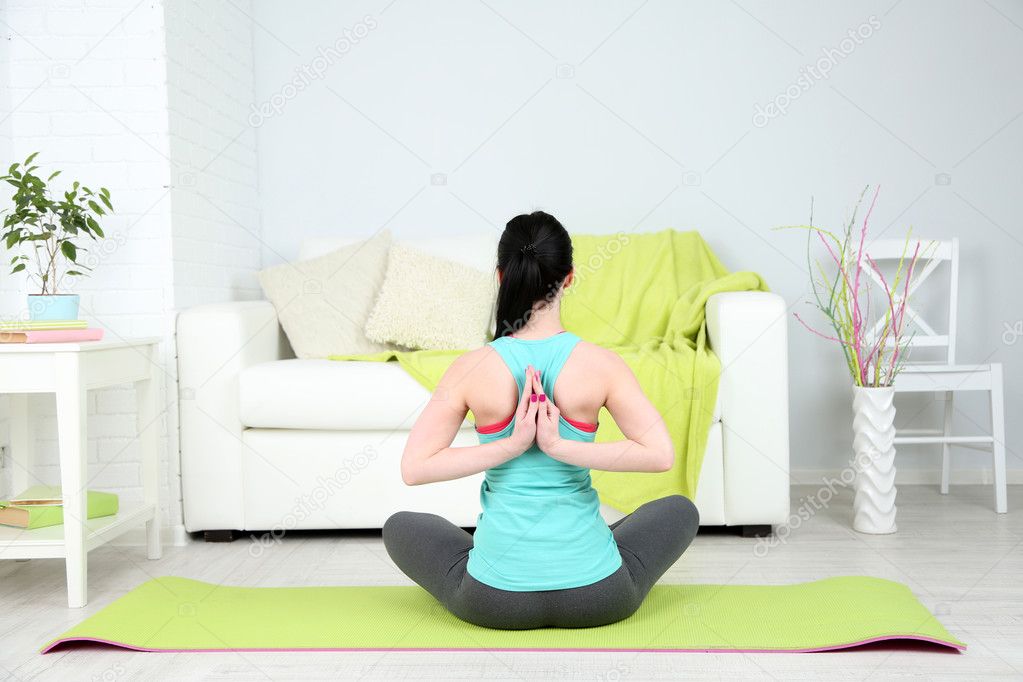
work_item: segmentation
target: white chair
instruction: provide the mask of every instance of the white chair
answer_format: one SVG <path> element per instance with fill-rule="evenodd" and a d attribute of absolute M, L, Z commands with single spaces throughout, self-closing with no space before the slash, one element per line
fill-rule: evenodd
<path fill-rule="evenodd" d="M 943 262 L 949 262 L 948 319 L 948 333 L 940 334 L 908 303 L 905 310 L 906 334 L 912 329 L 914 334 L 905 345 L 916 348 L 945 348 L 945 357 L 937 362 L 907 362 L 893 384 L 896 392 L 945 392 L 943 429 L 904 430 L 895 439 L 895 444 L 943 444 L 941 494 L 947 494 L 950 478 L 950 452 L 953 445 L 992 451 L 996 513 L 1007 512 L 1006 489 L 1004 410 L 1002 367 L 1000 363 L 973 365 L 956 365 L 956 330 L 959 263 L 959 240 L 953 239 L 948 241 L 924 242 L 908 293 L 911 301 L 913 294 Z M 991 435 L 952 436 L 951 432 L 954 403 L 954 394 L 959 391 L 985 391 L 990 394 Z M 877 240 L 867 245 L 866 251 L 879 268 L 884 261 L 898 261 L 906 245 L 903 240 Z M 864 273 L 883 289 L 880 273 L 868 262 L 864 264 Z M 875 324 L 868 336 L 876 338 L 884 323 L 883 316 Z M 902 295 L 897 292 L 894 296 L 896 304 L 901 301 Z"/>

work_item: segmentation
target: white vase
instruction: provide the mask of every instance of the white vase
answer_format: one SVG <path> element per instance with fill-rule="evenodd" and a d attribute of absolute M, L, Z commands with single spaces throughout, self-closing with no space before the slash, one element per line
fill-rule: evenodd
<path fill-rule="evenodd" d="M 853 529 L 859 532 L 873 534 L 893 534 L 897 529 L 895 521 L 897 510 L 895 503 L 897 492 L 894 483 L 896 470 L 895 466 L 894 389 L 890 387 L 873 388 L 854 386 L 853 391 L 853 439 L 855 482 Z"/>

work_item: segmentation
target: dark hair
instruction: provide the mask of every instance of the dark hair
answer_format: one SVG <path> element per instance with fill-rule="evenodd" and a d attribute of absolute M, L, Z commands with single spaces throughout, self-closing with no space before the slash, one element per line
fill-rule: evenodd
<path fill-rule="evenodd" d="M 517 216 L 508 222 L 498 245 L 497 264 L 502 276 L 497 298 L 495 338 L 514 333 L 527 323 L 536 302 L 552 299 L 572 269 L 572 243 L 569 234 L 557 219 L 541 210 L 530 214 Z"/>

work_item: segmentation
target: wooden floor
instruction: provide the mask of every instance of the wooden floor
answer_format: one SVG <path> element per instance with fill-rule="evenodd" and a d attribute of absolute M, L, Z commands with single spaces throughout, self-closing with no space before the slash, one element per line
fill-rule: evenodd
<path fill-rule="evenodd" d="M 408 652 L 273 654 L 162 654 L 90 649 L 41 656 L 36 652 L 42 644 L 151 576 L 170 575 L 248 586 L 407 584 L 385 553 L 378 533 L 297 533 L 269 545 L 256 545 L 248 540 L 214 546 L 195 541 L 187 547 L 169 548 L 161 561 L 146 562 L 142 547 L 103 547 L 90 556 L 90 605 L 83 610 L 66 610 L 61 561 L 0 562 L 0 680 L 236 679 L 241 680 L 402 679 L 641 680 L 717 679 L 836 680 L 931 679 L 1023 679 L 1023 486 L 1009 487 L 1009 515 L 994 515 L 990 487 L 958 486 L 946 497 L 931 487 L 907 485 L 899 490 L 899 532 L 891 536 L 863 536 L 850 531 L 851 496 L 847 490 L 789 533 L 784 542 L 769 546 L 724 532 L 701 532 L 691 549 L 664 579 L 668 582 L 780 584 L 851 574 L 871 575 L 905 582 L 970 650 L 960 655 L 931 650 L 877 647 L 855 651 L 809 654 L 511 653 L 495 652 L 435 653 Z M 818 492 L 816 487 L 801 486 L 793 489 L 793 509 L 814 507 L 802 499 Z"/>

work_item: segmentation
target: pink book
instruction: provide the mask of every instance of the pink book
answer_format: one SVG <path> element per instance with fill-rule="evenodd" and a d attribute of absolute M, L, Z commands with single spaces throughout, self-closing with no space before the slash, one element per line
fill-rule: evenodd
<path fill-rule="evenodd" d="M 85 329 L 32 330 L 12 332 L 0 332 L 0 343 L 52 343 L 97 341 L 102 339 L 104 330 L 100 328 L 89 328 Z"/>

